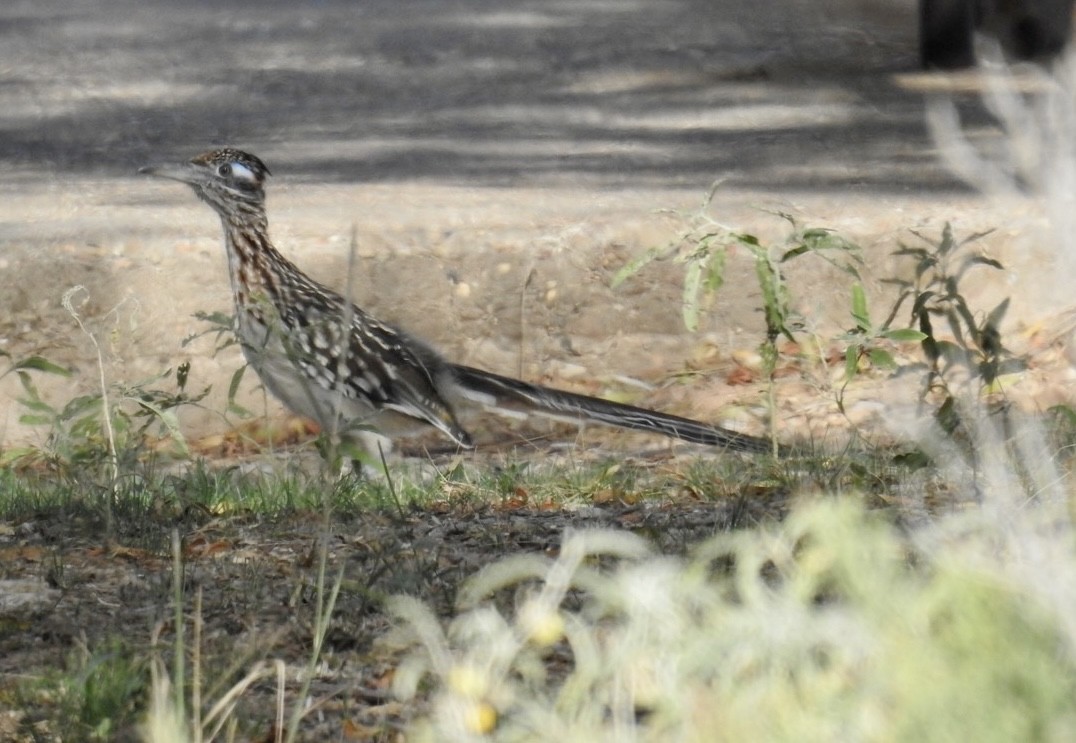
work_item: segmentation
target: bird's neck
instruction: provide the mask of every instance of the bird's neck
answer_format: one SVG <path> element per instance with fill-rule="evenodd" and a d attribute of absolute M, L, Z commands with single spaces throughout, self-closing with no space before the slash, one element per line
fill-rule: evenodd
<path fill-rule="evenodd" d="M 221 215 L 229 266 L 229 272 L 238 311 L 255 304 L 263 303 L 267 300 L 275 304 L 281 295 L 282 283 L 287 283 L 299 270 L 275 248 L 269 238 L 267 220 L 264 212 L 250 214 L 236 215 Z"/>

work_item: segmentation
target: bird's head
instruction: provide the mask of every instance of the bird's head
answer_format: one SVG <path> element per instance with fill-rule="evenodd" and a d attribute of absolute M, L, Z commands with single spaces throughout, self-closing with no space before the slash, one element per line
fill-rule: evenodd
<path fill-rule="evenodd" d="M 264 200 L 264 180 L 270 173 L 266 165 L 256 156 L 236 149 L 226 148 L 211 151 L 198 155 L 186 163 L 154 165 L 140 168 L 139 173 L 176 180 L 190 185 L 198 196 L 223 215 L 246 208 L 263 206 Z"/>

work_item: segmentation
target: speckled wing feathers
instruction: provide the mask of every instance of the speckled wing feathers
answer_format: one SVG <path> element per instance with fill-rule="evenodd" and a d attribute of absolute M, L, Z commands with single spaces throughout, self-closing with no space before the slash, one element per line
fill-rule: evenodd
<path fill-rule="evenodd" d="M 310 283 L 294 293 L 302 295 L 301 301 L 278 304 L 286 334 L 298 364 L 311 383 L 350 399 L 369 401 L 374 408 L 382 408 L 432 424 L 462 446 L 473 446 L 470 437 L 460 424 L 438 388 L 439 379 L 446 375 L 447 365 L 433 350 L 399 330 L 378 321 L 333 291 Z M 342 332 L 348 322 L 348 333 Z"/>

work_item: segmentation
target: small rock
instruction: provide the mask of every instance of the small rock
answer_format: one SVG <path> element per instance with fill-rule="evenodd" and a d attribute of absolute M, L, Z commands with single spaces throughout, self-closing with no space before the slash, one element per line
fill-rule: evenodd
<path fill-rule="evenodd" d="M 8 618 L 19 617 L 30 617 L 38 611 L 54 604 L 58 600 L 59 590 L 50 588 L 38 580 L 14 579 L 0 581 L 0 617 Z"/>
<path fill-rule="evenodd" d="M 762 360 L 761 356 L 757 351 L 746 349 L 733 350 L 731 354 L 732 359 L 741 366 L 752 371 L 761 371 L 762 367 Z"/>

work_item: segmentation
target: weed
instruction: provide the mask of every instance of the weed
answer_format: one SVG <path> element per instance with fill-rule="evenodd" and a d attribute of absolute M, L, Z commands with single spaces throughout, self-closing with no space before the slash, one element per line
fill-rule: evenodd
<path fill-rule="evenodd" d="M 907 328 L 892 328 L 893 314 L 880 326 L 876 326 L 871 316 L 865 291 L 859 282 L 852 284 L 851 313 L 856 326 L 838 339 L 845 344 L 845 370 L 843 383 L 836 395 L 838 409 L 844 414 L 844 393 L 848 385 L 860 372 L 867 361 L 872 368 L 892 370 L 898 366 L 889 349 L 892 343 L 921 342 L 927 337 L 919 330 Z"/>
<path fill-rule="evenodd" d="M 235 316 L 220 312 L 207 313 L 202 311 L 194 313 L 195 318 L 205 323 L 208 327 L 197 333 L 191 334 L 182 341 L 181 346 L 186 347 L 198 338 L 208 335 L 214 335 L 214 357 L 223 350 L 237 344 L 234 334 Z M 225 416 L 233 414 L 241 418 L 250 418 L 254 414 L 236 401 L 238 391 L 249 365 L 243 363 L 233 373 L 230 379 L 228 389 Z"/>
<path fill-rule="evenodd" d="M 1014 356 L 1004 347 L 1000 328 L 1009 305 L 1009 298 L 1004 299 L 983 315 L 978 318 L 962 292 L 961 285 L 970 269 L 981 266 L 997 270 L 1005 270 L 998 260 L 964 249 L 988 233 L 978 233 L 957 241 L 950 224 L 946 223 L 939 238 L 934 241 L 918 233 L 913 233 L 930 247 L 902 245 L 894 254 L 914 260 L 913 278 L 909 279 L 886 279 L 900 289 L 899 296 L 882 328 L 888 328 L 907 301 L 911 302 L 908 331 L 918 331 L 920 344 L 927 361 L 923 388 L 920 398 L 921 405 L 932 392 L 940 393 L 942 400 L 934 416 L 945 431 L 952 433 L 959 424 L 957 402 L 969 381 L 979 386 L 975 393 L 1001 391 L 1001 376 L 1025 370 L 1026 360 Z M 942 330 L 952 334 L 952 340 L 946 339 L 936 326 L 939 319 L 944 323 Z"/>
<path fill-rule="evenodd" d="M 721 182 L 717 181 L 712 187 L 696 212 L 679 216 L 687 223 L 685 228 L 667 247 L 651 249 L 620 269 L 612 280 L 614 287 L 633 276 L 654 261 L 675 260 L 684 265 L 682 312 L 685 326 L 690 331 L 696 331 L 701 309 L 713 299 L 724 283 L 727 261 L 734 247 L 745 250 L 753 261 L 757 283 L 761 292 L 766 334 L 759 347 L 764 375 L 766 379 L 771 413 L 776 408 L 774 375 L 778 361 L 778 340 L 783 337 L 793 342 L 803 326 L 802 319 L 794 314 L 785 276 L 786 263 L 807 254 L 820 257 L 855 279 L 859 278 L 860 255 L 858 247 L 832 230 L 814 227 L 802 227 L 792 215 L 780 211 L 774 214 L 789 224 L 791 230 L 782 245 L 766 245 L 755 235 L 736 230 L 717 221 L 711 214 L 711 206 Z M 776 450 L 776 430 L 770 428 Z"/>
<path fill-rule="evenodd" d="M 38 707 L 43 701 L 56 711 L 46 729 L 59 740 L 110 741 L 123 736 L 137 721 L 143 707 L 149 680 L 148 669 L 143 656 L 121 639 L 111 639 L 92 649 L 82 642 L 68 656 L 68 669 L 52 672 L 42 678 L 22 685 L 17 692 L 22 704 L 30 708 Z M 38 733 L 44 728 L 37 726 Z"/>
<path fill-rule="evenodd" d="M 70 370 L 49 361 L 43 357 L 36 355 L 21 359 L 16 359 L 9 353 L 0 349 L 0 358 L 8 359 L 8 366 L 0 374 L 0 380 L 12 373 L 16 373 L 21 379 L 29 379 L 29 372 L 34 371 L 60 375 L 66 377 L 71 375 Z"/>
<path fill-rule="evenodd" d="M 44 373 L 70 377 L 71 371 L 38 355 L 17 359 L 7 352 L 0 349 L 0 359 L 7 360 L 7 367 L 0 371 L 0 380 L 12 373 L 17 375 L 23 388 L 27 395 L 22 401 L 28 412 L 19 418 L 21 422 L 31 424 L 42 422 L 41 415 L 47 412 L 52 413 L 51 409 L 42 402 L 33 381 L 32 373 Z M 29 463 L 38 458 L 38 450 L 30 448 L 22 448 L 14 450 L 0 451 L 0 467 Z"/>
<path fill-rule="evenodd" d="M 92 344 L 98 359 L 98 389 L 94 392 L 77 396 L 58 406 L 44 399 L 27 370 L 32 369 L 61 373 L 66 371 L 38 357 L 22 362 L 17 368 L 24 394 L 19 401 L 26 411 L 20 418 L 21 423 L 47 427 L 46 459 L 57 469 L 65 471 L 93 471 L 107 464 L 113 484 L 118 482 L 121 472 L 127 472 L 147 451 L 147 436 L 155 425 L 157 433 L 167 435 L 182 456 L 189 454 L 175 411 L 184 406 L 199 404 L 210 391 L 209 386 L 194 394 L 188 392 L 191 365 L 185 362 L 154 377 L 131 383 L 109 382 L 106 377 L 104 359 L 94 331 L 85 325 L 74 304 L 74 298 L 84 289 L 76 287 L 65 293 L 64 305 Z M 158 383 L 174 378 L 174 389 L 160 389 Z"/>
<path fill-rule="evenodd" d="M 204 699 L 202 588 L 196 588 L 192 612 L 192 634 L 188 642 L 186 632 L 187 627 L 183 553 L 179 532 L 172 530 L 172 592 L 174 645 L 170 677 L 160 655 L 153 659 L 151 704 L 145 729 L 151 740 L 191 740 L 198 743 L 215 741 L 223 732 L 229 740 L 234 740 L 238 724 L 235 714 L 238 702 L 250 687 L 264 678 L 275 677 L 277 682 L 275 714 L 272 729 L 272 740 L 290 743 L 297 738 L 302 720 L 309 711 L 307 704 L 311 681 L 316 675 L 335 604 L 343 582 L 342 567 L 331 586 L 326 585 L 329 537 L 331 530 L 326 506 L 326 521 L 319 543 L 314 598 L 314 618 L 309 658 L 300 675 L 298 692 L 292 704 L 290 716 L 285 714 L 285 669 L 282 660 L 271 663 L 257 661 L 238 682 L 225 689 L 213 689 L 209 699 Z M 160 636 L 155 633 L 155 647 Z"/>

